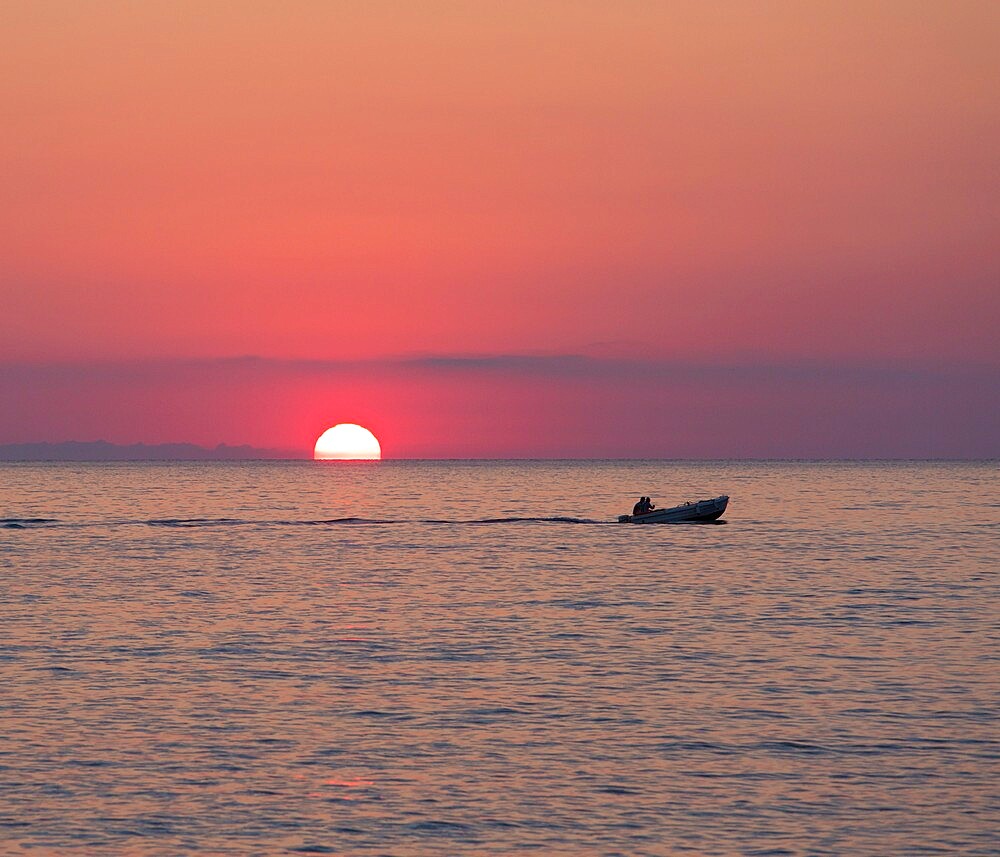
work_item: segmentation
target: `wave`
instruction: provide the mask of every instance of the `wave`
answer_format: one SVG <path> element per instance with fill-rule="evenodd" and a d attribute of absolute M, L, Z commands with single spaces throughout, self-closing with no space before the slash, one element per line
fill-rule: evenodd
<path fill-rule="evenodd" d="M 37 517 L 35 518 L 0 518 L 0 528 L 17 529 L 25 529 L 29 528 L 58 525 L 58 519 Z"/>
<path fill-rule="evenodd" d="M 142 522 L 150 526 L 187 528 L 198 527 L 253 526 L 313 526 L 368 525 L 382 526 L 397 525 L 479 525 L 525 523 L 603 524 L 610 522 L 564 516 L 530 516 L 526 517 L 505 517 L 470 519 L 387 519 L 356 517 L 347 517 L 328 519 L 284 520 L 198 519 L 154 519 Z"/>
<path fill-rule="evenodd" d="M 512 524 L 550 524 L 593 525 L 606 524 L 612 522 L 566 516 L 520 516 L 467 519 L 395 519 L 367 518 L 354 516 L 328 519 L 278 520 L 221 518 L 163 518 L 140 520 L 117 520 L 68 522 L 53 518 L 0 518 L 0 529 L 31 529 L 45 527 L 111 527 L 140 526 L 187 529 L 192 528 L 263 527 L 304 527 L 425 525 L 474 526 Z"/>
<path fill-rule="evenodd" d="M 116 522 L 124 524 L 143 524 L 155 527 L 173 527 L 182 528 L 220 526 L 235 526 L 256 523 L 265 523 L 236 519 L 206 519 L 184 518 L 168 518 L 166 519 L 152 519 L 144 521 L 128 522 Z"/>

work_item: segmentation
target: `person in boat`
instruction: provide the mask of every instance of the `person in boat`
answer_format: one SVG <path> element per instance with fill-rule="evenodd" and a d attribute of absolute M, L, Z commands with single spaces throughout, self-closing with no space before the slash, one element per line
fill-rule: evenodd
<path fill-rule="evenodd" d="M 655 505 L 651 503 L 651 498 L 643 496 L 640 500 L 633 508 L 633 516 L 645 514 L 655 509 Z"/>

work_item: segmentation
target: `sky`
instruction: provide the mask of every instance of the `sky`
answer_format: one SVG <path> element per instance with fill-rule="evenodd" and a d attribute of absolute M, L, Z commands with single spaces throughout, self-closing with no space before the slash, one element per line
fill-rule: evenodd
<path fill-rule="evenodd" d="M 996 2 L 556 2 L 126 2 L 6 1 L 0 14 L 0 443 L 76 440 L 249 444 L 306 451 L 323 428 L 356 421 L 376 431 L 386 456 L 983 457 L 1000 455 L 1000 9 Z"/>

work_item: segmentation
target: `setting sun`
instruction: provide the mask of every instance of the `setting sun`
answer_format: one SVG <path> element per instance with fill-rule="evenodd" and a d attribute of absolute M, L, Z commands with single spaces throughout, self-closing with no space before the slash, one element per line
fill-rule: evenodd
<path fill-rule="evenodd" d="M 381 460 L 381 448 L 378 440 L 367 428 L 354 424 L 338 424 L 324 432 L 316 441 L 314 451 L 314 460 Z"/>

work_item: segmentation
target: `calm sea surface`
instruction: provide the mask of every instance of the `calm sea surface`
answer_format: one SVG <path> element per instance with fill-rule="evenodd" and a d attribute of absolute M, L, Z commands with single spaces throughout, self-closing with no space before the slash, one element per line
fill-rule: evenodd
<path fill-rule="evenodd" d="M 930 464 L 583 462 L 11 464 L 0 471 L 0 854 L 175 854 L 586 855 L 745 854 L 1000 854 L 1000 482 L 997 463 Z M 662 504 L 730 493 L 726 524 L 642 527 L 610 523 L 643 493 Z"/>

